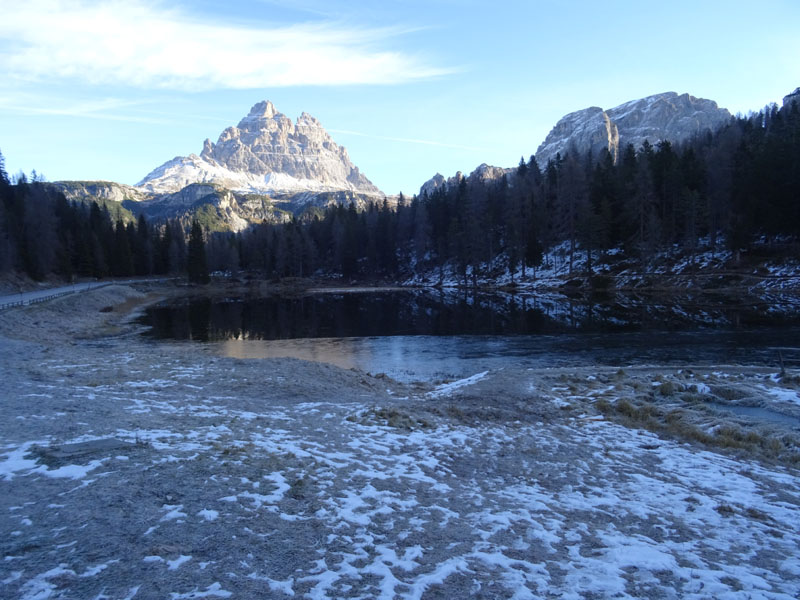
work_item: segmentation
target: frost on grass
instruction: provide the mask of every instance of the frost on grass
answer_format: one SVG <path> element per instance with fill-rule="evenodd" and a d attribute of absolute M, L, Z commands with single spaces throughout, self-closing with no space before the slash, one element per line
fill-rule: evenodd
<path fill-rule="evenodd" d="M 740 380 L 737 373 L 658 373 L 489 371 L 433 389 L 408 387 L 386 393 L 387 382 L 348 371 L 289 360 L 241 361 L 187 353 L 185 346 L 151 346 L 127 339 L 99 347 L 79 345 L 41 362 L 34 375 L 20 377 L 33 354 L 4 355 L 5 417 L 0 425 L 0 521 L 5 532 L 0 573 L 0 598 L 223 598 L 234 597 L 365 598 L 484 597 L 489 598 L 798 597 L 800 587 L 800 478 L 788 457 L 789 445 L 772 455 L 757 440 L 722 432 L 729 424 L 708 402 L 749 403 L 789 411 L 797 404 L 794 384 L 759 374 Z M 122 446 L 96 444 L 91 454 L 73 454 L 47 465 L 33 450 L 114 438 Z M 675 423 L 689 423 L 706 437 L 689 438 Z"/>

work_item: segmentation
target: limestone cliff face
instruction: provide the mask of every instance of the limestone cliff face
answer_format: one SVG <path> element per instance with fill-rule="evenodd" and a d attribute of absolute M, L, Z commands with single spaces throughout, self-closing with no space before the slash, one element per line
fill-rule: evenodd
<path fill-rule="evenodd" d="M 618 152 L 619 132 L 617 125 L 611 121 L 608 114 L 601 107 L 590 107 L 567 115 L 558 121 L 536 153 L 537 160 L 542 167 L 559 152 L 563 155 L 569 150 L 574 149 L 584 152 L 591 151 L 593 155 L 597 155 L 601 150 L 606 149 L 614 156 Z"/>
<path fill-rule="evenodd" d="M 794 91 L 783 98 L 783 107 L 791 107 L 792 102 L 796 102 L 798 106 L 798 109 L 800 109 L 800 86 L 794 90 Z"/>
<path fill-rule="evenodd" d="M 434 176 L 423 184 L 420 189 L 419 194 L 420 197 L 427 195 L 432 195 L 435 191 L 441 187 L 447 187 L 447 181 L 442 174 L 437 172 Z"/>
<path fill-rule="evenodd" d="M 146 195 L 132 186 L 105 181 L 58 181 L 48 185 L 50 185 L 62 192 L 68 200 L 82 201 L 86 199 L 102 200 L 121 203 L 127 200 L 136 202 L 145 199 Z"/>
<path fill-rule="evenodd" d="M 731 118 L 730 112 L 710 100 L 696 98 L 687 94 L 679 95 L 673 91 L 628 102 L 608 110 L 597 107 L 592 107 L 568 114 L 559 121 L 536 151 L 537 161 L 542 168 L 559 153 L 563 155 L 571 149 L 583 153 L 590 152 L 596 157 L 603 149 L 608 150 L 616 161 L 624 148 L 631 143 L 637 150 L 646 139 L 653 145 L 662 140 L 680 142 L 702 131 L 716 129 Z"/>
<path fill-rule="evenodd" d="M 196 216 L 197 211 L 202 210 L 207 221 L 211 221 L 215 230 L 241 231 L 255 223 L 280 223 L 288 221 L 291 217 L 291 212 L 285 210 L 266 196 L 250 195 L 236 193 L 215 184 L 205 183 L 195 183 L 187 186 L 174 193 L 156 195 L 138 203 L 133 209 L 151 219 L 171 219 L 178 218 L 187 223 Z"/>
<path fill-rule="evenodd" d="M 661 140 L 679 142 L 703 131 L 716 129 L 731 118 L 730 113 L 710 100 L 696 98 L 687 94 L 679 95 L 673 91 L 628 102 L 608 110 L 597 107 L 591 107 L 568 114 L 559 120 L 539 147 L 535 155 L 540 169 L 544 169 L 550 159 L 554 159 L 559 152 L 563 157 L 568 151 L 591 152 L 596 158 L 606 149 L 617 162 L 627 144 L 633 144 L 637 150 L 647 140 L 654 145 Z M 516 169 L 493 167 L 483 164 L 476 168 L 467 178 L 467 182 L 497 180 L 506 175 L 513 186 Z M 447 188 L 459 184 L 464 175 L 459 172 L 453 177 L 446 179 L 439 173 L 421 186 L 420 195 L 431 194 L 438 188 Z"/>
<path fill-rule="evenodd" d="M 482 163 L 466 177 L 460 170 L 453 176 L 446 179 L 439 173 L 436 174 L 422 185 L 419 192 L 420 198 L 426 194 L 430 196 L 438 189 L 442 188 L 447 190 L 461 184 L 462 180 L 466 179 L 467 184 L 481 182 L 498 181 L 504 176 L 509 176 L 513 178 L 515 169 L 498 167 Z"/>
<path fill-rule="evenodd" d="M 220 135 L 216 144 L 207 139 L 200 154 L 174 158 L 148 174 L 137 186 L 146 191 L 159 193 L 175 192 L 192 183 L 215 183 L 234 190 L 259 193 L 348 191 L 382 197 L 382 192 L 367 179 L 350 160 L 346 149 L 337 145 L 316 118 L 304 112 L 295 122 L 275 109 L 271 102 L 265 101 L 254 105 L 248 114 L 234 127 L 228 127 Z"/>

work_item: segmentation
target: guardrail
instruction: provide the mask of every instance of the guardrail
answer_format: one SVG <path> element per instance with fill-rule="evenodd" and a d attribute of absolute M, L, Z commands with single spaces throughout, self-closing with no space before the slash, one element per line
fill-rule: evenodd
<path fill-rule="evenodd" d="M 93 290 L 110 285 L 119 284 L 123 285 L 130 284 L 160 282 L 178 280 L 182 277 L 155 277 L 157 278 L 123 279 L 117 279 L 78 283 L 60 288 L 53 288 L 50 294 L 47 289 L 39 292 L 23 292 L 13 296 L 0 296 L 0 310 L 43 302 L 67 295 L 80 292 Z"/>
<path fill-rule="evenodd" d="M 0 310 L 4 310 L 11 307 L 26 306 L 32 304 L 45 302 L 54 299 L 82 291 L 86 291 L 111 285 L 112 282 L 100 282 L 84 287 L 73 289 L 63 289 L 60 291 L 49 294 L 27 298 L 21 297 L 20 299 L 10 300 L 0 303 Z"/>

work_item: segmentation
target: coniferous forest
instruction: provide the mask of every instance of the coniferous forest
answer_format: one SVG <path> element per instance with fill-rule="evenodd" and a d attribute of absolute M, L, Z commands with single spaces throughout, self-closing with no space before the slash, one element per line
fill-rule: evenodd
<path fill-rule="evenodd" d="M 533 155 L 501 179 L 461 178 L 420 197 L 401 198 L 396 206 L 383 202 L 358 212 L 354 206 L 337 206 L 304 214 L 285 224 L 257 224 L 239 233 L 207 233 L 196 222 L 127 220 L 98 204 L 72 203 L 45 183 L 19 175 L 12 185 L 0 156 L 0 273 L 19 272 L 38 280 L 51 276 L 64 278 L 185 274 L 194 282 L 206 282 L 209 272 L 245 270 L 269 278 L 340 275 L 348 279 L 397 280 L 416 273 L 456 272 L 465 283 L 497 270 L 534 273 L 546 252 L 559 244 L 566 248 L 570 272 L 574 258 L 581 255 L 588 270 L 612 248 L 646 264 L 656 253 L 666 250 L 692 255 L 699 243 L 731 250 L 736 258 L 765 241 L 787 255 L 796 255 L 800 233 L 800 108 L 794 103 L 779 109 L 775 104 L 756 114 L 732 119 L 726 126 L 676 146 L 668 141 L 621 149 L 616 164 L 607 150 L 597 157 L 570 151 L 540 166 Z"/>

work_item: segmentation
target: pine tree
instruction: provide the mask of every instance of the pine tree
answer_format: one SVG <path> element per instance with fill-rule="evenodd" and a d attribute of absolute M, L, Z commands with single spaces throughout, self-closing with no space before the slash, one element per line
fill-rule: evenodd
<path fill-rule="evenodd" d="M 119 277 L 130 277 L 133 273 L 133 257 L 128 234 L 127 229 L 122 219 L 118 219 L 115 227 L 111 269 L 114 276 Z"/>
<path fill-rule="evenodd" d="M 525 178 L 528 172 L 528 166 L 523 157 L 521 157 L 517 169 L 517 173 L 520 178 Z"/>
<path fill-rule="evenodd" d="M 138 219 L 134 237 L 135 241 L 134 266 L 137 275 L 147 275 L 153 272 L 153 245 L 149 226 L 143 213 Z"/>
<path fill-rule="evenodd" d="M 428 211 L 428 200 L 426 195 L 423 200 L 415 197 L 413 202 L 414 210 L 413 235 L 412 242 L 413 240 L 414 257 L 417 263 L 425 261 L 428 257 L 431 245 L 431 224 Z"/>
<path fill-rule="evenodd" d="M 195 219 L 192 223 L 190 236 L 187 251 L 187 266 L 188 278 L 191 283 L 207 284 L 210 280 L 207 263 L 205 244 L 202 227 Z"/>
<path fill-rule="evenodd" d="M 10 185 L 10 180 L 5 167 L 5 158 L 0 151 L 0 188 L 4 188 Z"/>
<path fill-rule="evenodd" d="M 56 269 L 56 260 L 61 250 L 59 244 L 56 226 L 57 222 L 54 204 L 43 188 L 36 186 L 17 186 L 17 192 L 24 207 L 24 215 L 22 223 L 24 231 L 20 239 L 23 243 L 21 254 L 27 272 L 34 280 L 40 280 Z"/>
<path fill-rule="evenodd" d="M 15 254 L 14 243 L 10 231 L 8 217 L 6 213 L 6 207 L 5 199 L 0 193 L 0 273 L 8 272 L 13 270 L 15 259 Z"/>

